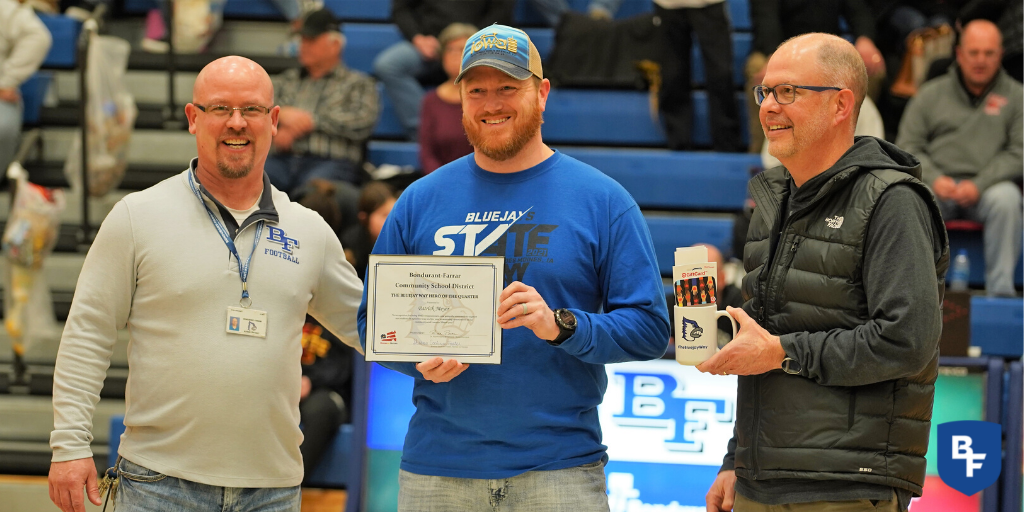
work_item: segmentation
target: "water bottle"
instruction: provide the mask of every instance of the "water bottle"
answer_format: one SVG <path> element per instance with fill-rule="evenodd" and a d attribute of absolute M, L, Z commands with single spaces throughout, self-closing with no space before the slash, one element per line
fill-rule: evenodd
<path fill-rule="evenodd" d="M 970 271 L 970 262 L 966 249 L 960 249 L 953 261 L 952 269 L 950 274 L 949 289 L 955 291 L 966 291 L 969 285 Z"/>

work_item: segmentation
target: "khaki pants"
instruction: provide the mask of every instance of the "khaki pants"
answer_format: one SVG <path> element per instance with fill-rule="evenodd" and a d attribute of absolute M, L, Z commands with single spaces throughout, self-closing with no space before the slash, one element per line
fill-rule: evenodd
<path fill-rule="evenodd" d="M 733 512 L 872 512 L 900 512 L 895 495 L 889 500 L 879 501 L 873 504 L 871 500 L 864 500 L 831 502 L 825 501 L 805 503 L 774 505 L 767 505 L 752 501 L 736 493 Z"/>

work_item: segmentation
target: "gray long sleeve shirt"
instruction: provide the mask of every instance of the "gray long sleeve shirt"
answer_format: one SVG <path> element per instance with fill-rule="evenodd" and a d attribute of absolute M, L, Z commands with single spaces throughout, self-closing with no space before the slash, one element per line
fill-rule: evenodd
<path fill-rule="evenodd" d="M 926 82 L 908 105 L 901 120 L 896 145 L 915 156 L 922 164 L 922 180 L 930 185 L 941 175 L 972 180 L 980 192 L 1001 181 L 1020 180 L 1024 169 L 1024 88 L 1003 71 L 999 71 L 993 84 L 979 97 L 972 97 L 962 83 L 958 69 L 954 64 L 947 74 Z"/>
<path fill-rule="evenodd" d="M 241 285 L 238 259 L 231 255 L 186 178 L 194 170 L 196 159 L 190 169 L 145 190 L 125 196 L 104 220 L 82 268 L 56 361 L 53 392 L 54 428 L 50 440 L 54 462 L 91 457 L 92 418 L 118 329 L 127 327 L 130 332 L 125 427 L 118 453 L 135 463 L 162 474 L 209 485 L 225 487 L 286 487 L 298 485 L 303 478 L 299 416 L 301 337 L 307 311 L 343 341 L 359 350 L 355 316 L 363 287 L 330 227 L 316 214 L 291 201 L 265 179 L 260 207 L 233 236 L 240 258 L 250 261 L 247 285 L 252 309 L 267 312 L 265 338 L 236 335 L 227 329 L 228 307 L 240 305 Z M 221 214 L 228 234 L 237 228 L 233 217 Z M 216 213 L 220 206 L 204 194 L 205 205 Z M 267 223 L 261 232 L 257 220 Z"/>

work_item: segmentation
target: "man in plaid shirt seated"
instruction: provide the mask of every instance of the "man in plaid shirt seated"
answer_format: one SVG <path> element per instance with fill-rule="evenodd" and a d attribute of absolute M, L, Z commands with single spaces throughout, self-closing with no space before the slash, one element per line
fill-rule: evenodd
<path fill-rule="evenodd" d="M 365 74 L 348 68 L 340 61 L 346 38 L 339 32 L 339 23 L 327 8 L 308 13 L 302 22 L 299 58 L 302 68 L 285 71 L 274 80 L 280 110 L 278 135 L 273 140 L 274 149 L 266 162 L 265 170 L 274 186 L 291 195 L 310 179 L 319 178 L 360 184 L 363 174 L 360 168 L 364 158 L 364 147 L 378 118 L 380 105 L 374 80 Z"/>

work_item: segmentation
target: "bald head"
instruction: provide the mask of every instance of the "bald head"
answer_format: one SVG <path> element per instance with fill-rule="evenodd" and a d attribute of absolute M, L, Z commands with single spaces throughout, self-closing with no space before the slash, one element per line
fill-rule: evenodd
<path fill-rule="evenodd" d="M 965 26 L 961 34 L 960 41 L 956 49 L 956 58 L 965 86 L 975 95 L 980 95 L 996 77 L 1001 66 L 1003 54 L 1001 33 L 995 24 L 987 20 L 973 20 Z"/>
<path fill-rule="evenodd" d="M 862 58 L 854 46 L 843 38 L 831 34 L 819 33 L 810 33 L 791 38 L 780 45 L 777 51 L 787 51 L 809 58 L 806 62 L 811 63 L 816 67 L 822 81 L 819 85 L 839 87 L 850 90 L 854 93 L 855 103 L 854 115 L 852 117 L 852 126 L 856 126 L 861 106 L 866 95 L 868 84 L 867 70 Z"/>
<path fill-rule="evenodd" d="M 211 103 L 232 105 L 218 100 L 229 95 L 230 90 L 245 89 L 257 94 L 263 98 L 260 104 L 266 106 L 272 106 L 274 93 L 272 81 L 266 71 L 257 63 L 249 59 L 238 56 L 227 56 L 215 60 L 203 68 L 198 75 L 193 86 L 193 103 L 206 105 Z"/>
<path fill-rule="evenodd" d="M 960 44 L 965 46 L 979 44 L 1002 48 L 1002 36 L 1000 31 L 994 23 L 988 20 L 982 19 L 977 19 L 968 23 L 963 29 L 960 40 Z"/>
<path fill-rule="evenodd" d="M 264 69 L 251 60 L 235 55 L 215 60 L 202 69 L 194 82 L 192 103 L 186 105 L 185 112 L 189 122 L 189 130 L 196 138 L 201 175 L 218 176 L 231 180 L 254 176 L 253 180 L 259 180 L 273 138 L 277 133 L 277 124 L 280 107 L 274 106 L 272 81 Z M 213 110 L 213 106 L 230 107 L 232 111 L 221 108 Z M 264 107 L 260 109 L 239 110 L 245 107 Z"/>

